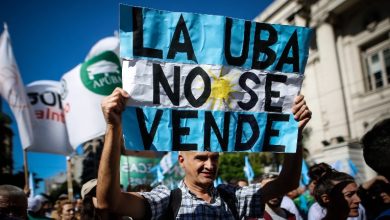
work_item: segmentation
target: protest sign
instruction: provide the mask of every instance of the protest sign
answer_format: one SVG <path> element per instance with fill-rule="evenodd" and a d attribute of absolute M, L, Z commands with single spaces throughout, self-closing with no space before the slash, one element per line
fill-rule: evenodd
<path fill-rule="evenodd" d="M 125 156 L 121 156 L 120 163 L 120 182 L 126 189 L 129 184 L 133 187 L 142 184 L 147 184 L 147 185 L 151 184 L 155 177 L 150 173 L 150 169 L 157 164 L 160 160 L 160 158 L 147 158 L 143 157 Z"/>
<path fill-rule="evenodd" d="M 73 150 L 70 145 L 67 133 L 64 113 L 64 109 L 62 105 L 60 93 L 60 83 L 56 81 L 40 80 L 41 81 L 36 81 L 27 85 L 26 90 L 30 102 L 32 113 L 32 125 L 34 137 L 33 144 L 26 149 L 29 151 L 60 154 L 69 155 Z"/>
<path fill-rule="evenodd" d="M 131 96 L 123 116 L 123 127 L 126 148 L 137 150 L 175 151 L 180 150 L 215 151 L 258 151 L 295 152 L 297 139 L 297 124 L 291 113 L 294 98 L 300 91 L 307 59 L 311 30 L 303 27 L 259 23 L 221 16 L 162 11 L 153 9 L 120 5 L 120 24 L 121 58 L 123 59 L 122 72 L 123 87 Z"/>

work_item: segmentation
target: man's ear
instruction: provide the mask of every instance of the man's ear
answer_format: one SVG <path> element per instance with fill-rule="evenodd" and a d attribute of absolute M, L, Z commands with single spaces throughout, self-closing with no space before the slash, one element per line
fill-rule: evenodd
<path fill-rule="evenodd" d="M 328 194 L 323 194 L 322 196 L 321 194 L 321 199 L 324 204 L 328 204 L 330 201 Z"/>
<path fill-rule="evenodd" d="M 183 164 L 185 159 L 182 153 L 179 153 L 178 156 L 178 160 L 179 164 L 183 169 L 184 167 L 184 165 Z"/>

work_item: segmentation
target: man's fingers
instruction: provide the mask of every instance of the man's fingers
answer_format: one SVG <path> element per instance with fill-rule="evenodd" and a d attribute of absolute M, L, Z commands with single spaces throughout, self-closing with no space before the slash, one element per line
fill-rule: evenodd
<path fill-rule="evenodd" d="M 306 101 L 302 99 L 297 99 L 299 100 L 298 102 L 294 102 L 294 106 L 292 108 L 292 113 L 294 114 L 298 112 L 302 107 L 304 105 L 306 105 Z M 302 95 L 301 97 L 303 97 Z"/>
<path fill-rule="evenodd" d="M 304 100 L 304 96 L 303 95 L 299 95 L 297 96 L 296 96 L 294 100 L 294 104 L 297 104 L 303 100 Z"/>
<path fill-rule="evenodd" d="M 312 112 L 307 108 L 302 112 L 304 113 L 300 114 L 299 120 L 301 120 L 305 118 L 311 118 L 311 116 Z"/>

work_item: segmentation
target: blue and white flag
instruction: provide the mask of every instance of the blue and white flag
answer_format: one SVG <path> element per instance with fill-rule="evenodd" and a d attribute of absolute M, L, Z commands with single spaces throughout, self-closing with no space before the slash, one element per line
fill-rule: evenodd
<path fill-rule="evenodd" d="M 348 159 L 349 170 L 349 174 L 353 177 L 356 177 L 358 173 L 358 169 L 354 163 L 351 159 Z"/>
<path fill-rule="evenodd" d="M 223 184 L 223 182 L 221 178 L 222 177 L 218 177 L 218 178 L 214 180 L 214 187 L 216 187 L 221 184 Z"/>
<path fill-rule="evenodd" d="M 245 156 L 245 161 L 244 172 L 246 177 L 248 181 L 248 183 L 252 182 L 254 177 L 254 172 L 250 163 L 249 160 L 248 156 Z"/>
<path fill-rule="evenodd" d="M 302 160 L 302 165 L 301 176 L 301 180 L 300 185 L 301 185 L 305 186 L 309 184 L 310 180 L 309 176 L 308 175 L 308 167 L 306 162 L 304 161 L 306 160 Z"/>
<path fill-rule="evenodd" d="M 255 22 L 221 16 L 165 11 L 125 5 L 120 5 L 120 55 L 123 60 L 122 71 L 123 88 L 131 95 L 123 115 L 123 129 L 126 147 L 133 150 L 184 151 L 247 151 L 252 152 L 267 151 L 292 153 L 296 151 L 298 125 L 291 112 L 294 99 L 300 90 L 308 54 L 311 32 L 309 28 Z"/>

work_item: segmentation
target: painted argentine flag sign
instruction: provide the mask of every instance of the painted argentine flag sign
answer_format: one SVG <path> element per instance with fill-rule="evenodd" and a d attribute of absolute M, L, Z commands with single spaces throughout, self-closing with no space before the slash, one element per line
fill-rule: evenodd
<path fill-rule="evenodd" d="M 122 119 L 126 148 L 134 150 L 176 151 L 181 150 L 212 151 L 258 151 L 295 152 L 297 140 L 298 126 L 291 113 L 291 109 L 295 96 L 299 93 L 303 78 L 303 74 L 307 59 L 311 30 L 307 28 L 254 22 L 220 16 L 164 11 L 124 5 L 120 5 L 120 53 L 123 60 L 122 74 L 123 88 L 131 95 Z"/>

